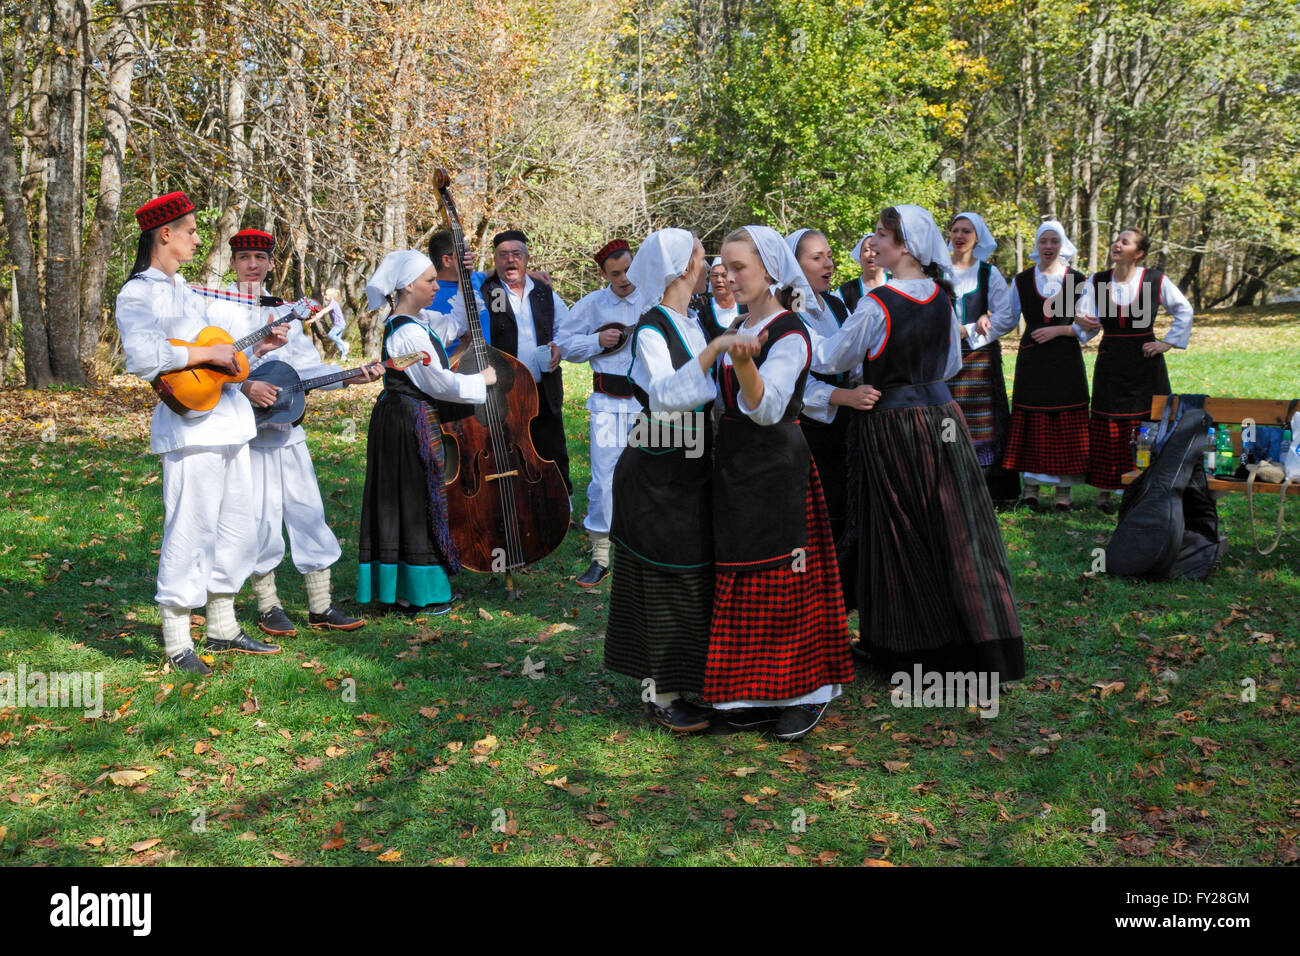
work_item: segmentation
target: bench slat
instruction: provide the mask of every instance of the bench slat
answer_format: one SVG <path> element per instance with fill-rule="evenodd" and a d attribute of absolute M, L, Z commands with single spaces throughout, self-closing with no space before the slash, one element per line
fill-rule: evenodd
<path fill-rule="evenodd" d="M 1270 426 L 1284 426 L 1288 424 L 1286 414 L 1291 404 L 1289 400 L 1241 399 L 1226 397 L 1208 397 L 1204 403 L 1204 409 L 1217 422 L 1239 424 L 1247 418 L 1253 419 L 1257 425 Z M 1163 414 L 1168 396 L 1159 395 L 1152 398 L 1151 419 L 1158 421 Z"/>

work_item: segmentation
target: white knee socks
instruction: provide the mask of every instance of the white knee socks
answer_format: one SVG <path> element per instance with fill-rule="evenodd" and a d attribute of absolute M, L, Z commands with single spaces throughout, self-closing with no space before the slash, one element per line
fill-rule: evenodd
<path fill-rule="evenodd" d="M 235 613 L 233 594 L 218 594 L 208 593 L 206 633 L 208 637 L 226 641 L 232 640 L 238 636 L 240 630 Z"/>
<path fill-rule="evenodd" d="M 304 582 L 307 593 L 309 613 L 322 614 L 328 611 L 331 604 L 330 587 L 330 568 L 306 573 L 304 577 Z"/>
<path fill-rule="evenodd" d="M 163 605 L 159 605 L 162 622 L 162 636 L 165 653 L 171 658 L 194 647 L 190 631 L 190 609 Z"/>
<path fill-rule="evenodd" d="M 610 564 L 610 536 L 606 534 L 592 532 L 590 536 L 592 544 L 592 560 L 603 567 L 608 568 Z"/>
<path fill-rule="evenodd" d="M 259 613 L 264 613 L 281 604 L 276 588 L 274 571 L 261 575 L 253 574 L 250 579 L 252 591 L 257 600 Z"/>

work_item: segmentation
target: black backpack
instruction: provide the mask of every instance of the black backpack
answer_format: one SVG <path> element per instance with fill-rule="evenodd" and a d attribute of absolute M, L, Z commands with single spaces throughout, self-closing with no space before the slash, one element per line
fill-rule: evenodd
<path fill-rule="evenodd" d="M 1169 401 L 1154 445 L 1151 466 L 1124 492 L 1115 530 L 1106 549 L 1107 573 L 1158 580 L 1180 577 L 1202 580 L 1207 579 L 1228 549 L 1226 537 L 1220 535 L 1216 503 L 1210 495 L 1203 467 L 1206 433 L 1214 421 L 1203 409 L 1204 395 L 1182 395 L 1173 423 L 1169 424 Z"/>

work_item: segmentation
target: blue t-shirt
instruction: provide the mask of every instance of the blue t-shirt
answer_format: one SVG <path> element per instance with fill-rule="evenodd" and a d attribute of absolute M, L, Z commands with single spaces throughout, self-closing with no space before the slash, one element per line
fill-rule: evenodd
<path fill-rule="evenodd" d="M 459 293 L 459 284 L 453 281 L 437 279 L 438 287 L 429 309 L 446 315 L 452 311 L 452 302 Z M 488 311 L 484 308 L 479 311 L 480 322 L 484 339 L 489 344 L 491 343 Z M 476 271 L 471 274 L 471 284 L 477 296 L 486 277 L 485 273 Z M 446 344 L 448 353 L 454 352 L 460 340 L 456 339 Z"/>

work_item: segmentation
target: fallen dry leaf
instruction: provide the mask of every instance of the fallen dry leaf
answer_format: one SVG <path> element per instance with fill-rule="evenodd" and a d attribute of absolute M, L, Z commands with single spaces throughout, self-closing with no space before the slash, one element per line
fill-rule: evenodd
<path fill-rule="evenodd" d="M 152 838 L 131 844 L 129 848 L 132 852 L 139 853 L 143 852 L 161 843 L 161 838 Z"/>

